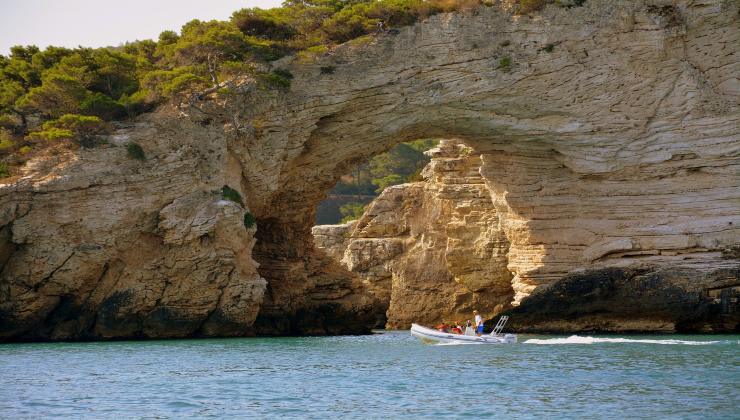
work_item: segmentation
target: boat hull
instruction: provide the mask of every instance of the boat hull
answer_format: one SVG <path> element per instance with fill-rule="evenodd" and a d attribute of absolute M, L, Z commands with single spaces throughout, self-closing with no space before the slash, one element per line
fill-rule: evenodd
<path fill-rule="evenodd" d="M 475 336 L 447 333 L 432 329 L 416 324 L 412 324 L 411 331 L 411 335 L 421 340 L 422 342 L 430 344 L 437 344 L 441 343 L 448 344 L 452 343 L 469 344 L 511 344 L 516 343 L 517 339 L 515 334 L 495 335 L 495 336 L 486 334 L 479 336 Z"/>

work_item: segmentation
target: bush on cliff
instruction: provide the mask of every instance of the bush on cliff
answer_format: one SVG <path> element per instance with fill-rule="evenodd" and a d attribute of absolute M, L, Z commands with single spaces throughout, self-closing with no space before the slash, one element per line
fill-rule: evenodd
<path fill-rule="evenodd" d="M 276 88 L 287 89 L 290 87 L 293 76 L 291 73 L 285 70 L 278 69 L 268 73 L 258 73 L 257 78 L 262 84 L 264 86 Z"/>
<path fill-rule="evenodd" d="M 231 201 L 240 205 L 240 206 L 244 206 L 244 201 L 243 203 L 242 197 L 240 193 L 234 189 L 226 185 L 224 185 L 221 192 L 222 194 L 222 199 L 226 200 Z"/>
<path fill-rule="evenodd" d="M 500 59 L 498 63 L 498 69 L 505 72 L 509 72 L 511 70 L 513 63 L 513 62 L 511 58 L 512 57 L 506 56 Z"/>
<path fill-rule="evenodd" d="M 519 5 L 518 12 L 523 13 L 529 13 L 543 8 L 547 4 L 552 2 L 552 0 L 519 0 Z"/>
<path fill-rule="evenodd" d="M 248 211 L 244 214 L 243 221 L 244 227 L 247 229 L 251 229 L 256 223 L 256 219 L 254 215 L 250 212 Z"/>
<path fill-rule="evenodd" d="M 259 8 L 242 9 L 232 14 L 231 21 L 244 35 L 273 40 L 282 41 L 290 39 L 298 34 L 298 30 L 295 26 L 295 23 L 285 11 L 285 8 L 280 8 L 264 10 Z"/>
<path fill-rule="evenodd" d="M 126 115 L 126 108 L 119 102 L 106 95 L 99 92 L 95 92 L 87 96 L 80 104 L 80 111 L 82 114 L 96 116 L 107 121 L 118 119 Z"/>
<path fill-rule="evenodd" d="M 10 151 L 15 147 L 15 143 L 10 133 L 6 130 L 0 128 L 0 153 L 6 153 Z"/>
<path fill-rule="evenodd" d="M 146 159 L 145 153 L 142 147 L 138 144 L 133 142 L 127 144 L 126 148 L 127 150 L 127 154 L 129 158 L 142 161 Z"/>
<path fill-rule="evenodd" d="M 586 0 L 517 0 L 518 5 L 517 12 L 521 14 L 525 14 L 534 12 L 542 9 L 548 4 L 554 4 L 558 6 L 567 8 L 576 7 L 582 6 Z"/>
<path fill-rule="evenodd" d="M 98 117 L 74 114 L 66 114 L 57 119 L 48 121 L 43 124 L 40 130 L 31 132 L 26 138 L 29 140 L 46 140 L 51 141 L 61 139 L 70 139 L 85 147 L 93 147 L 96 143 L 96 137 L 109 131 L 108 125 Z"/>

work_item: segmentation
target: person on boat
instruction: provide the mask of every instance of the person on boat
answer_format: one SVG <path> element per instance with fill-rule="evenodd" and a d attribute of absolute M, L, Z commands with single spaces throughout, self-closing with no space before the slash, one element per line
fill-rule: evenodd
<path fill-rule="evenodd" d="M 457 334 L 462 334 L 462 327 L 461 327 L 459 322 L 456 321 L 455 324 L 451 330 L 452 333 Z"/>
<path fill-rule="evenodd" d="M 483 332 L 484 324 L 482 318 L 476 309 L 473 312 L 475 319 L 476 334 L 477 336 L 481 336 Z"/>
<path fill-rule="evenodd" d="M 437 330 L 441 332 L 449 333 L 449 325 L 446 324 L 446 322 L 442 321 L 442 323 L 437 326 L 436 327 Z"/>
<path fill-rule="evenodd" d="M 467 320 L 464 334 L 470 336 L 475 335 L 474 330 L 472 326 L 472 322 L 469 320 Z"/>

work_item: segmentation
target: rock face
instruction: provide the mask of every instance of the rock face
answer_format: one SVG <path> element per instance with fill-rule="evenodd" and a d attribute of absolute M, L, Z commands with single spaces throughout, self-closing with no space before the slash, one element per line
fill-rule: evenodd
<path fill-rule="evenodd" d="M 362 278 L 369 291 L 381 304 L 379 309 L 387 315 L 387 328 L 408 328 L 411 322 L 435 323 L 443 320 L 463 322 L 472 316 L 472 309 L 477 308 L 483 315 L 494 316 L 512 301 L 511 275 L 507 269 L 508 242 L 499 226 L 499 221 L 488 190 L 479 172 L 481 160 L 471 149 L 454 140 L 442 140 L 439 147 L 426 152 L 433 158 L 423 172 L 425 181 L 389 187 L 371 204 L 360 220 L 342 225 L 315 226 L 313 230 L 316 246 Z"/>
<path fill-rule="evenodd" d="M 434 16 L 419 24 L 349 43 L 313 60 L 291 56 L 272 64 L 295 75 L 288 90 L 261 89 L 248 77 L 234 81 L 228 94 L 213 93 L 173 111 L 169 105 L 140 118 L 111 137 L 107 146 L 32 161 L 22 179 L 0 186 L 0 340 L 102 338 L 264 334 L 318 334 L 366 331 L 375 321 L 376 302 L 357 277 L 314 246 L 311 231 L 316 205 L 349 167 L 402 141 L 429 137 L 459 138 L 482 157 L 481 171 L 508 246 L 507 270 L 512 272 L 515 305 L 536 289 L 581 269 L 669 267 L 693 270 L 690 279 L 708 291 L 705 273 L 738 267 L 737 255 L 722 251 L 738 244 L 740 217 L 740 32 L 737 2 L 724 0 L 632 1 L 590 0 L 578 8 L 549 7 L 533 16 L 512 16 L 505 7 L 494 6 Z M 144 163 L 126 158 L 124 142 L 139 142 L 148 156 Z M 243 204 L 222 201 L 218 192 L 225 184 L 242 194 Z M 460 287 L 473 287 L 480 277 L 465 269 L 456 274 Z M 242 221 L 247 210 L 255 216 L 257 228 L 246 229 Z M 425 275 L 429 259 L 407 267 Z M 328 65 L 336 69 L 330 75 L 320 69 Z"/>
<path fill-rule="evenodd" d="M 177 128 L 152 121 L 144 121 L 118 133 L 120 140 L 146 142 L 149 160 L 141 162 L 127 158 L 125 148 L 112 146 L 93 150 L 80 150 L 73 156 L 62 156 L 44 162 L 51 167 L 31 171 L 19 183 L 3 187 L 0 224 L 3 230 L 2 287 L 0 291 L 0 337 L 8 339 L 74 339 L 136 337 L 173 337 L 197 335 L 233 335 L 254 322 L 264 294 L 266 282 L 257 272 L 251 253 L 254 242 L 254 228 L 245 230 L 242 220 L 245 210 L 241 205 L 221 199 L 219 183 L 224 183 L 223 176 L 211 180 L 201 156 L 208 151 L 196 149 L 199 137 L 208 135 L 205 129 L 171 137 L 162 134 Z M 152 135 L 159 135 L 158 142 L 146 141 Z"/>
<path fill-rule="evenodd" d="M 737 279 L 740 274 L 737 269 L 721 269 L 710 272 L 702 272 L 687 268 L 665 268 L 656 270 L 613 268 L 608 268 L 572 274 L 550 285 L 538 288 L 517 307 L 509 313 L 512 321 L 508 327 L 521 332 L 582 332 L 601 331 L 622 332 L 659 331 L 665 332 L 686 331 L 717 332 L 737 331 L 740 320 L 740 313 L 737 309 L 737 301 L 740 295 Z"/>

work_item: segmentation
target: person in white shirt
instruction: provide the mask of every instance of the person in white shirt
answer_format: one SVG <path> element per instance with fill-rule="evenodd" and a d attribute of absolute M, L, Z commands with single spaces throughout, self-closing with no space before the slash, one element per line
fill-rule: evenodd
<path fill-rule="evenodd" d="M 469 320 L 467 320 L 464 335 L 471 336 L 475 335 L 474 330 L 472 326 L 473 325 L 471 321 Z"/>
<path fill-rule="evenodd" d="M 483 332 L 484 325 L 482 317 L 479 314 L 477 310 L 474 310 L 473 312 L 475 319 L 475 321 L 476 335 L 480 336 Z"/>

